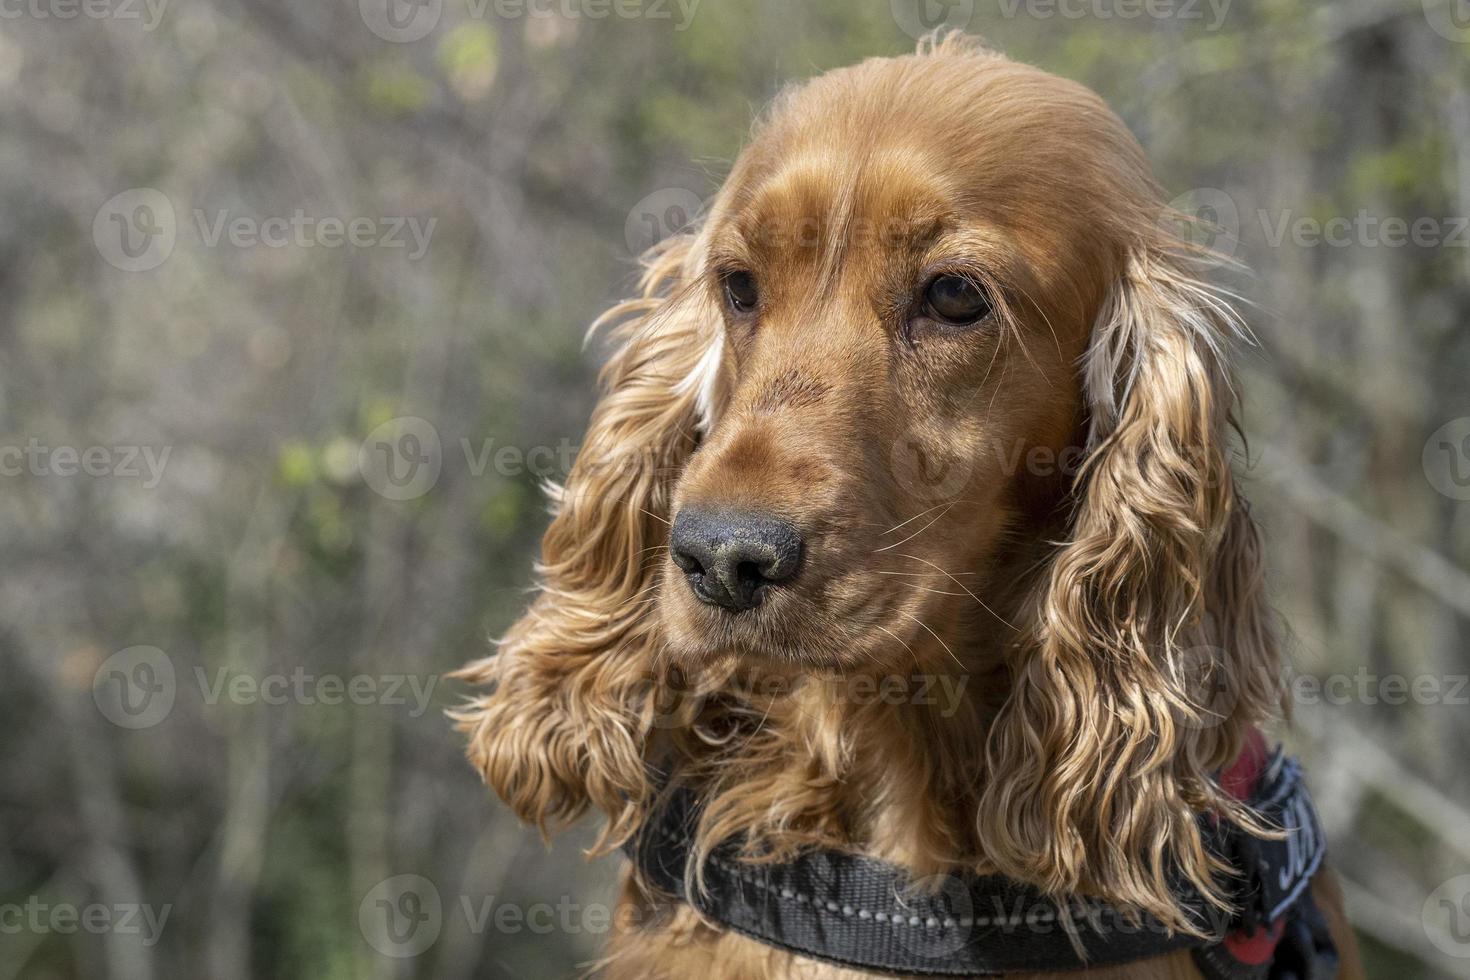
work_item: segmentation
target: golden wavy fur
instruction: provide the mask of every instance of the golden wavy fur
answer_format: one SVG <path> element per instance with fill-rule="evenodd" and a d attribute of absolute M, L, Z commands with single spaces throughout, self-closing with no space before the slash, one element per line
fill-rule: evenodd
<path fill-rule="evenodd" d="M 818 77 L 782 95 L 759 127 L 696 232 L 666 242 L 649 257 L 640 295 L 603 316 L 618 344 L 600 379 L 604 392 L 543 544 L 540 592 L 491 657 L 467 665 L 460 676 L 491 688 L 457 713 L 474 764 L 519 816 L 551 832 L 593 807 L 608 816 L 601 844 L 611 849 L 638 829 L 655 791 L 648 773 L 677 771 L 708 799 L 696 847 L 742 837 L 752 860 L 779 858 L 813 843 L 876 855 L 923 875 L 963 867 L 1005 873 L 1055 894 L 1097 895 L 1191 933 L 1201 928 L 1178 908 L 1166 881 L 1177 870 L 1222 908 L 1228 903 L 1196 827 L 1202 809 L 1250 822 L 1213 777 L 1281 707 L 1283 667 L 1264 599 L 1258 535 L 1231 475 L 1229 349 L 1245 332 L 1226 295 L 1198 277 L 1208 259 L 1167 218 L 1140 147 L 1094 93 L 955 36 Z M 667 553 L 670 523 L 683 506 L 772 513 L 802 533 L 800 576 L 739 615 L 698 600 Z M 653 915 L 614 939 L 609 976 L 852 976 L 721 932 L 629 880 L 625 906 Z M 984 320 L 960 329 L 917 310 L 915 296 L 939 273 L 976 283 L 992 306 Z M 755 310 L 735 309 L 725 293 L 737 272 L 759 287 Z M 1147 976 L 1193 976 L 1186 957 L 1174 956 Z M 1324 876 L 1317 893 L 1342 933 L 1340 906 Z"/>

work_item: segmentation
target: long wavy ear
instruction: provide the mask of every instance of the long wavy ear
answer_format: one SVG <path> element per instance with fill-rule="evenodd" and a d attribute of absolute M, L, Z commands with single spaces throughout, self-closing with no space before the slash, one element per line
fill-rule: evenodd
<path fill-rule="evenodd" d="M 1222 910 L 1228 906 L 1215 863 L 1202 849 L 1196 814 L 1208 808 L 1249 826 L 1251 816 L 1220 791 L 1214 774 L 1239 753 L 1250 730 L 1276 716 L 1282 707 L 1280 661 L 1268 621 L 1257 532 L 1232 478 L 1229 443 L 1234 398 L 1225 361 L 1226 347 L 1246 329 L 1223 295 L 1197 278 L 1188 244 L 1152 237 L 1129 253 L 1096 325 L 1084 372 L 1090 410 L 1089 455 L 1078 482 L 1070 535 L 1054 557 L 1038 588 L 1034 641 L 1016 655 L 1013 691 L 990 732 L 979 827 L 989 858 L 1001 871 L 1063 894 L 1091 894 L 1152 915 L 1181 932 L 1199 932 L 1170 893 L 1170 877 L 1180 873 Z"/>
<path fill-rule="evenodd" d="M 468 756 L 492 788 L 523 818 L 546 833 L 578 818 L 590 803 L 610 815 L 602 843 L 613 846 L 634 830 L 646 787 L 642 752 L 652 716 L 655 641 L 648 595 L 667 532 L 670 492 L 718 395 L 719 353 L 723 346 L 717 311 L 694 282 L 699 250 L 693 235 L 668 240 L 647 257 L 640 297 L 614 306 L 592 328 L 610 326 L 619 346 L 600 376 L 603 395 L 564 488 L 551 487 L 555 517 L 543 540 L 540 590 L 531 607 L 500 642 L 498 653 L 465 666 L 455 676 L 493 689 L 451 714 L 469 740 Z"/>

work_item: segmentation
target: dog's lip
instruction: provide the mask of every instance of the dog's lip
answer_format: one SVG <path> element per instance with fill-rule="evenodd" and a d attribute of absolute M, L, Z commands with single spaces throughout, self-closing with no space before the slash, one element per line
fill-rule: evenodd
<path fill-rule="evenodd" d="M 684 582 L 684 573 L 670 562 L 668 578 L 659 586 L 665 603 L 672 601 L 664 614 L 671 614 L 678 638 L 671 648 L 693 659 L 708 660 L 726 656 L 812 670 L 845 670 L 863 659 L 853 651 L 865 648 L 888 632 L 878 628 L 878 623 L 903 632 L 890 621 L 894 604 L 903 598 L 898 590 L 880 589 L 850 596 L 837 609 L 812 597 L 809 590 L 776 588 L 763 604 L 735 613 L 700 600 Z M 786 626 L 794 619 L 827 624 L 798 630 Z M 803 609 L 818 616 L 792 616 Z M 857 635 L 848 635 L 854 625 L 859 627 Z"/>

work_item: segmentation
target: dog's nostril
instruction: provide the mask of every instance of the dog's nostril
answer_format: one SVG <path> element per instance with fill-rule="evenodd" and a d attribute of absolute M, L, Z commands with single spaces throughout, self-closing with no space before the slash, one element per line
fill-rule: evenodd
<path fill-rule="evenodd" d="M 752 588 L 764 582 L 766 578 L 755 563 L 747 561 L 738 563 L 736 571 L 737 579 L 743 584 L 749 584 Z"/>
<path fill-rule="evenodd" d="M 790 581 L 798 573 L 803 543 L 795 528 L 782 520 L 759 515 L 705 512 L 685 507 L 677 515 L 670 536 L 671 559 L 684 572 L 691 589 L 700 600 L 735 612 L 755 607 L 764 599 L 770 588 Z"/>
<path fill-rule="evenodd" d="M 681 551 L 676 547 L 671 545 L 671 557 L 675 564 L 687 574 L 703 574 L 705 570 L 701 562 L 694 555 Z"/>

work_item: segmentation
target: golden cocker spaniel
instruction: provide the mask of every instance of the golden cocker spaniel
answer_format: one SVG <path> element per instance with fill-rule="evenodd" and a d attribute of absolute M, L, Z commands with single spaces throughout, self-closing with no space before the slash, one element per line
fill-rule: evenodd
<path fill-rule="evenodd" d="M 1121 121 L 1088 89 L 954 36 L 927 41 L 914 56 L 875 59 L 818 76 L 777 99 L 695 230 L 662 243 L 648 259 L 641 294 L 605 314 L 620 343 L 602 376 L 604 393 L 545 537 L 540 593 L 494 654 L 460 673 L 492 687 L 458 713 L 476 767 L 519 816 L 549 831 L 596 807 L 608 816 L 602 841 L 610 850 L 639 834 L 669 773 L 697 790 L 703 806 L 690 846 L 700 858 L 732 838 L 758 861 L 782 861 L 813 846 L 872 856 L 921 877 L 959 870 L 1004 875 L 1054 896 L 1094 895 L 1187 934 L 1200 927 L 1177 903 L 1179 881 L 1222 908 L 1231 901 L 1201 836 L 1201 813 L 1252 827 L 1252 815 L 1217 777 L 1283 709 L 1283 665 L 1266 604 L 1258 533 L 1232 476 L 1230 348 L 1246 331 L 1227 294 L 1200 278 L 1211 258 L 1166 211 L 1142 150 Z M 759 943 L 714 923 L 630 873 L 604 973 L 614 978 L 854 977 L 859 973 Z M 1325 870 L 1312 883 L 1348 977 L 1361 975 L 1335 887 Z M 1089 973 L 1089 977 L 1197 977 L 1187 952 Z"/>

